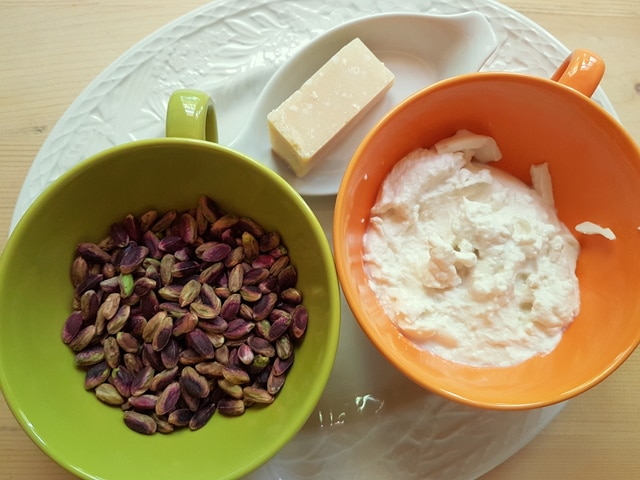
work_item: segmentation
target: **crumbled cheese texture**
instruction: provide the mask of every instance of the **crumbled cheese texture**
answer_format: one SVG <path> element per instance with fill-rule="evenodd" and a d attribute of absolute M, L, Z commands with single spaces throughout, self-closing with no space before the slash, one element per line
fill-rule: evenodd
<path fill-rule="evenodd" d="M 326 149 L 343 134 L 385 94 L 393 84 L 394 76 L 375 56 L 360 39 L 356 38 L 346 45 L 339 51 L 294 93 L 277 108 L 269 113 L 267 117 L 270 139 L 273 151 L 287 162 L 298 177 L 303 177 L 309 172 L 322 156 Z"/>
<path fill-rule="evenodd" d="M 560 222 L 549 200 L 546 167 L 534 171 L 542 176 L 543 191 L 539 192 L 499 169 L 472 160 L 469 153 L 445 148 L 416 150 L 397 164 L 385 180 L 371 214 L 370 222 L 364 237 L 364 260 L 369 282 L 382 307 L 403 333 L 421 346 L 450 361 L 478 366 L 509 366 L 552 351 L 579 310 L 580 301 L 578 279 L 574 274 L 580 246 L 566 226 Z"/>

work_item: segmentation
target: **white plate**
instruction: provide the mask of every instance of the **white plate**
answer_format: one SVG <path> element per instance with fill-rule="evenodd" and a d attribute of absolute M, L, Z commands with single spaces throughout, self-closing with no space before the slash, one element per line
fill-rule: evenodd
<path fill-rule="evenodd" d="M 505 70 L 548 76 L 569 52 L 557 40 L 531 21 L 498 3 L 488 0 L 304 0 L 217 0 L 173 22 L 139 43 L 98 76 L 68 109 L 48 137 L 34 161 L 19 196 L 12 221 L 12 228 L 35 198 L 64 171 L 90 155 L 111 146 L 138 139 L 164 135 L 164 114 L 170 93 L 178 87 L 200 88 L 216 98 L 221 142 L 227 144 L 238 134 L 258 95 L 277 67 L 289 58 L 296 49 L 327 29 L 361 16 L 391 11 L 448 14 L 477 11 L 487 16 L 497 36 L 499 47 L 482 68 L 486 70 Z M 563 409 L 563 404 L 524 412 L 483 411 L 465 407 L 419 389 L 394 370 L 368 342 L 343 301 L 343 325 L 335 369 L 317 409 L 300 433 L 270 462 L 252 474 L 250 479 L 426 479 L 460 480 L 477 478 L 508 458 L 538 434 Z M 330 237 L 333 196 L 308 198 Z M 598 90 L 594 97 L 609 113 L 616 114 L 603 92 Z"/>
<path fill-rule="evenodd" d="M 478 70 L 496 47 L 497 41 L 489 23 L 483 16 L 473 11 L 458 15 L 435 16 L 410 14 L 382 14 L 363 17 L 344 23 L 320 35 L 296 51 L 291 58 L 275 72 L 256 101 L 243 129 L 229 146 L 252 157 L 275 171 L 303 195 L 323 195 L 336 193 L 349 160 L 366 134 L 384 114 L 411 94 L 441 79 Z M 354 38 L 360 38 L 395 75 L 394 84 L 381 100 L 360 119 L 355 126 L 326 152 L 320 162 L 304 177 L 298 178 L 283 160 L 272 153 L 266 119 L 267 115 L 294 92 L 338 50 Z"/>

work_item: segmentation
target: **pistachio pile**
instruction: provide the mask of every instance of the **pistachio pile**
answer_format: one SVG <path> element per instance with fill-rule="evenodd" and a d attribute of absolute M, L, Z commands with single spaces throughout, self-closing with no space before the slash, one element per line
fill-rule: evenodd
<path fill-rule="evenodd" d="M 84 387 L 106 404 L 121 407 L 126 426 L 141 434 L 168 433 L 180 428 L 198 429 L 204 426 L 216 411 L 229 416 L 239 416 L 253 404 L 271 404 L 281 389 L 294 359 L 294 348 L 305 332 L 309 317 L 297 285 L 297 272 L 278 233 L 267 230 L 250 218 L 222 211 L 208 196 L 201 195 L 194 209 L 161 213 L 153 209 L 137 217 L 131 214 L 111 226 L 109 234 L 99 243 L 79 243 L 71 268 L 71 281 L 74 288 L 73 310 L 62 328 L 62 339 L 75 353 L 75 364 L 85 371 Z"/>

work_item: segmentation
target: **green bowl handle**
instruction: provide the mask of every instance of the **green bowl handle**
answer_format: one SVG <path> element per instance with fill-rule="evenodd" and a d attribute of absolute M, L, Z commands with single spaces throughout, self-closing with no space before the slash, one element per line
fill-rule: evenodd
<path fill-rule="evenodd" d="M 211 141 L 218 143 L 217 123 L 213 102 L 209 96 L 205 93 L 197 90 L 187 89 L 182 89 L 174 92 L 170 97 L 167 109 L 166 124 L 166 137 L 177 137 Z"/>

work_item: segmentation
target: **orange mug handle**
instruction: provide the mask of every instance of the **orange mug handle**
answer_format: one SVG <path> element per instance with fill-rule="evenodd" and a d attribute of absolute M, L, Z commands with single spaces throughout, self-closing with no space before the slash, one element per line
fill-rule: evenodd
<path fill-rule="evenodd" d="M 604 74 L 605 68 L 605 62 L 601 57 L 587 49 L 578 49 L 570 53 L 553 75 L 551 79 L 574 89 L 590 98 L 598 86 Z"/>

